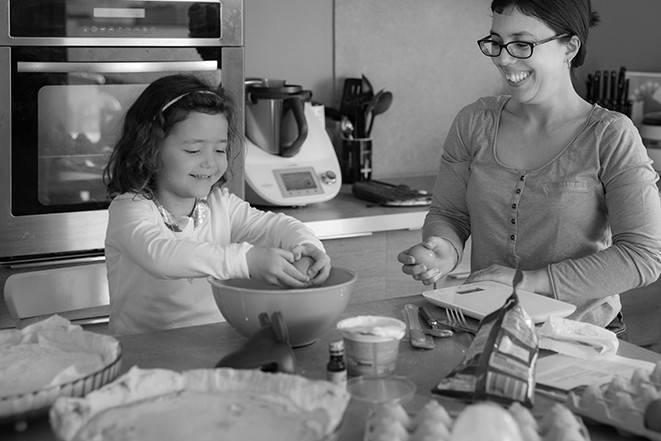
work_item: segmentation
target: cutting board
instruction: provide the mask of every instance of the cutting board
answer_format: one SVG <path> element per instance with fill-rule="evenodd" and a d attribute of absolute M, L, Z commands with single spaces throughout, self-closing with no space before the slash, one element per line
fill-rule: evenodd
<path fill-rule="evenodd" d="M 492 312 L 502 307 L 512 293 L 512 286 L 490 281 L 483 281 L 422 292 L 427 301 L 441 307 L 454 307 L 460 309 L 466 315 L 480 320 Z M 517 294 L 521 305 L 531 317 L 535 323 L 542 323 L 550 316 L 565 317 L 574 312 L 576 306 L 568 303 L 534 293 L 517 289 Z"/>

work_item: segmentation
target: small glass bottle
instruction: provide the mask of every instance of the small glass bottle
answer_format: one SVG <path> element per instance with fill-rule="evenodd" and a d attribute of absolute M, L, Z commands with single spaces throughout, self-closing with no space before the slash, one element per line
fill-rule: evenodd
<path fill-rule="evenodd" d="M 330 359 L 327 365 L 327 380 L 335 384 L 345 386 L 347 381 L 347 371 L 344 359 L 344 343 L 342 339 L 338 341 L 330 342 L 329 345 Z"/>

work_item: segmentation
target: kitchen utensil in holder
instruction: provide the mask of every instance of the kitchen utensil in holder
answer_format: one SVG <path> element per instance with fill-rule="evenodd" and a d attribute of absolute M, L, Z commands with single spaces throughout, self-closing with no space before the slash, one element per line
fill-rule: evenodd
<path fill-rule="evenodd" d="M 372 138 L 357 138 L 355 139 L 342 139 L 342 146 L 341 159 L 342 177 L 343 183 L 351 183 L 371 180 L 373 164 L 372 159 Z"/>
<path fill-rule="evenodd" d="M 262 328 L 254 334 L 236 351 L 226 355 L 217 363 L 216 368 L 227 367 L 241 369 L 258 369 L 268 372 L 281 372 L 294 374 L 296 370 L 294 353 L 289 341 L 287 328 L 281 314 L 278 310 L 272 314 L 271 318 L 265 313 L 260 313 L 259 318 Z"/>

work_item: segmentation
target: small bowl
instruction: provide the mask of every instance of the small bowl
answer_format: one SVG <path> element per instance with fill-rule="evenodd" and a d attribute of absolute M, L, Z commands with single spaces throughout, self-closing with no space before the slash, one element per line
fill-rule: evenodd
<path fill-rule="evenodd" d="M 327 280 L 322 286 L 299 289 L 284 289 L 249 279 L 241 279 L 221 280 L 209 278 L 216 303 L 220 311 L 229 324 L 242 335 L 250 337 L 262 327 L 259 320 L 259 314 L 265 312 L 270 316 L 279 310 L 286 324 L 291 346 L 296 347 L 306 346 L 313 343 L 337 322 L 349 302 L 357 276 L 355 272 L 343 268 L 333 267 Z"/>
<path fill-rule="evenodd" d="M 347 390 L 352 394 L 352 399 L 366 404 L 373 405 L 391 403 L 399 403 L 403 404 L 409 401 L 414 395 L 416 391 L 416 385 L 410 380 L 404 377 L 393 376 L 391 377 L 359 377 L 349 380 L 347 384 Z"/>

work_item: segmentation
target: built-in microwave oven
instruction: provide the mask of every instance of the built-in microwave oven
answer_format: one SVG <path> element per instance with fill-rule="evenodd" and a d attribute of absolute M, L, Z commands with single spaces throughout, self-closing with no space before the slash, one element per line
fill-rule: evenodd
<path fill-rule="evenodd" d="M 102 172 L 119 133 L 123 114 L 142 90 L 153 80 L 172 73 L 188 72 L 202 77 L 214 86 L 223 87 L 235 96 L 239 111 L 239 130 L 243 131 L 243 0 L 6 0 L 0 4 L 0 91 L 0 262 L 102 254 L 107 220 L 107 202 Z M 243 164 L 239 159 L 232 174 L 231 190 L 242 196 Z"/>

